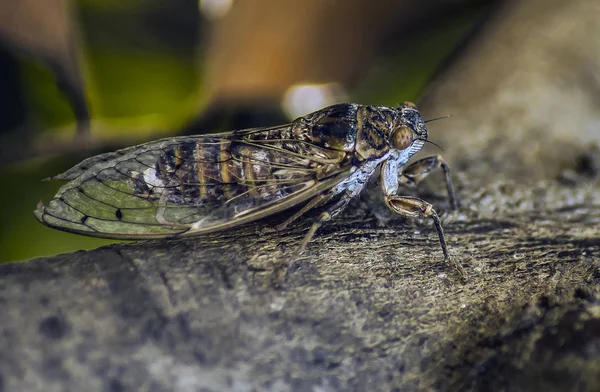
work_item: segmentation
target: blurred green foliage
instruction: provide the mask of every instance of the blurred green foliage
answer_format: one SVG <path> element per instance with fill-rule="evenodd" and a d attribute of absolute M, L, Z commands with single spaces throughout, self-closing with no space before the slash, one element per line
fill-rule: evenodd
<path fill-rule="evenodd" d="M 54 75 L 50 70 L 39 63 L 27 58 L 19 59 L 20 75 L 20 83 L 28 111 L 29 115 L 35 117 L 35 121 L 40 123 L 49 128 L 65 126 L 73 123 L 75 119 L 69 102 L 57 86 Z"/>
<path fill-rule="evenodd" d="M 147 131 L 154 137 L 172 134 L 197 113 L 202 98 L 200 74 L 196 38 L 183 40 L 174 47 L 147 35 L 147 29 L 141 20 L 120 20 L 127 32 L 139 36 L 132 45 L 112 41 L 104 32 L 93 31 L 94 26 L 111 26 L 106 24 L 116 11 L 135 7 L 138 1 L 114 2 L 85 0 L 80 2 L 79 14 L 82 20 L 85 53 L 81 53 L 88 102 L 93 119 L 102 121 L 103 127 L 93 127 L 93 132 L 102 132 L 104 137 L 118 137 L 124 130 L 141 135 Z M 49 201 L 61 184 L 51 181 L 42 183 L 42 178 L 64 171 L 85 157 L 80 155 L 29 160 L 0 169 L 0 214 L 2 221 L 0 228 L 0 262 L 46 256 L 81 249 L 91 249 L 114 241 L 79 236 L 51 229 L 38 223 L 31 213 L 39 200 Z M 378 60 L 378 72 L 368 76 L 354 93 L 353 100 L 364 103 L 395 105 L 405 100 L 416 100 L 439 65 L 476 19 L 475 13 L 433 29 L 417 40 L 401 42 L 402 50 L 391 48 L 389 54 Z M 20 72 L 27 111 L 41 129 L 64 126 L 73 122 L 73 115 L 68 103 L 56 86 L 52 74 L 40 65 L 28 60 L 20 60 Z M 116 28 L 116 35 L 125 34 Z M 68 128 L 71 136 L 75 128 Z M 432 117 L 443 113 L 431 113 Z M 176 34 L 168 39 L 177 39 Z"/>

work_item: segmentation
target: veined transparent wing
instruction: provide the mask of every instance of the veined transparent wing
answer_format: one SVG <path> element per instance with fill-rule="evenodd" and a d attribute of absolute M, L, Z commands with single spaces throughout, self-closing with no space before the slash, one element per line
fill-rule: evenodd
<path fill-rule="evenodd" d="M 289 126 L 255 129 L 223 134 L 169 138 L 89 158 L 62 174 L 51 178 L 71 180 L 59 189 L 54 199 L 46 206 L 40 203 L 34 214 L 40 222 L 58 229 L 93 236 L 122 239 L 143 239 L 193 235 L 229 228 L 271 215 L 305 201 L 342 181 L 350 174 L 352 168 L 344 152 L 329 149 L 291 138 Z"/>

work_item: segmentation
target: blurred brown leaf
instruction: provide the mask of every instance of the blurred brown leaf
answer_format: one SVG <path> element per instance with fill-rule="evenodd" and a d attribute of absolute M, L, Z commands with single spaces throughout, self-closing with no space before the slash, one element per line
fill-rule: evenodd
<path fill-rule="evenodd" d="M 239 101 L 261 99 L 267 101 L 278 101 L 285 90 L 291 85 L 302 82 L 318 83 L 337 82 L 345 86 L 351 86 L 363 79 L 386 38 L 401 39 L 410 31 L 422 24 L 427 16 L 441 13 L 445 10 L 473 2 L 468 0 L 450 2 L 438 0 L 425 3 L 415 0 L 392 1 L 384 0 L 359 0 L 331 1 L 313 0 L 285 2 L 275 0 L 247 0 L 242 2 L 235 2 L 230 11 L 221 19 L 214 22 L 209 37 L 207 61 L 207 79 L 213 100 Z"/>

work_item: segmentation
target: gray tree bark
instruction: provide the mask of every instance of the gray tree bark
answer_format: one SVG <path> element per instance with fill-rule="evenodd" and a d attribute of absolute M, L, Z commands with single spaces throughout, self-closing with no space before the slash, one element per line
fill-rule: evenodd
<path fill-rule="evenodd" d="M 600 185 L 597 179 L 600 155 L 593 146 L 600 138 L 600 23 L 600 3 L 592 1 L 531 0 L 507 3 L 457 62 L 440 76 L 421 109 L 427 117 L 452 113 L 452 119 L 430 124 L 430 137 L 445 147 L 444 155 L 451 164 L 461 206 L 459 212 L 448 212 L 441 181 L 430 181 L 417 193 L 444 212 L 442 219 L 452 254 L 461 260 L 471 277 L 466 282 L 444 263 L 431 222 L 409 222 L 393 216 L 378 199 L 378 188 L 372 189 L 343 214 L 320 231 L 303 258 L 281 269 L 308 227 L 294 227 L 276 235 L 258 235 L 255 226 L 195 239 L 114 245 L 94 250 L 0 266 L 0 390 L 89 391 L 161 390 L 198 391 L 470 390 L 551 391 L 600 389 Z"/>

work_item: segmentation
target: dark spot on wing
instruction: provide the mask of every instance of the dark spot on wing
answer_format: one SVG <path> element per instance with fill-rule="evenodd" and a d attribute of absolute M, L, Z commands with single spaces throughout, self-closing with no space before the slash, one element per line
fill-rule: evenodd
<path fill-rule="evenodd" d="M 123 216 L 121 209 L 117 209 L 115 212 L 115 215 L 118 220 L 122 220 Z"/>
<path fill-rule="evenodd" d="M 45 318 L 40 322 L 39 326 L 39 330 L 41 334 L 47 338 L 55 340 L 61 339 L 67 333 L 68 326 L 64 318 L 58 315 L 53 315 Z"/>

